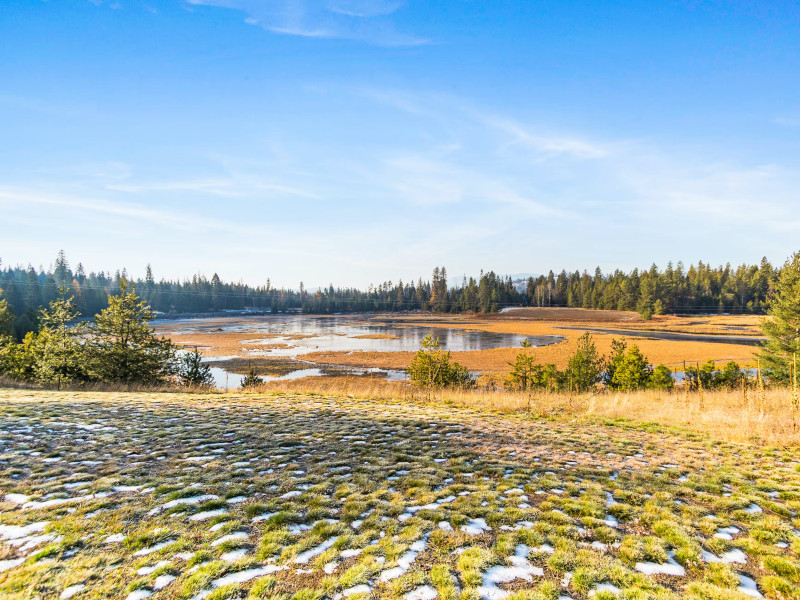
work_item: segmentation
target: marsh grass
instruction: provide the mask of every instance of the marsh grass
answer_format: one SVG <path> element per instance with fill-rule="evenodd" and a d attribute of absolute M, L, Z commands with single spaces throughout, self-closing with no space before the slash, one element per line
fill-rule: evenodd
<path fill-rule="evenodd" d="M 534 418 L 575 418 L 619 420 L 621 425 L 627 422 L 665 428 L 674 427 L 707 435 L 722 441 L 759 443 L 780 446 L 800 444 L 800 429 L 795 426 L 792 408 L 792 390 L 783 388 L 769 388 L 743 395 L 740 390 L 704 390 L 702 406 L 698 394 L 679 390 L 669 392 L 654 390 L 627 392 L 600 392 L 581 394 L 555 393 L 516 393 L 512 391 L 473 389 L 447 389 L 434 391 L 430 400 L 422 390 L 402 382 L 389 382 L 358 377 L 326 377 L 265 384 L 261 392 L 332 395 L 345 397 L 456 406 L 474 409 L 529 415 Z"/>
<path fill-rule="evenodd" d="M 739 576 L 751 577 L 769 600 L 800 598 L 800 449 L 716 440 L 693 422 L 670 428 L 635 412 L 650 396 L 541 397 L 531 413 L 513 397 L 459 393 L 426 403 L 410 394 L 368 400 L 316 393 L 179 394 L 0 390 L 0 523 L 7 526 L 44 525 L 24 537 L 27 548 L 0 539 L 0 560 L 23 560 L 0 571 L 0 598 L 11 600 L 58 598 L 68 586 L 83 585 L 73 599 L 123 598 L 137 591 L 151 592 L 154 600 L 208 598 L 270 598 L 274 600 L 319 600 L 338 597 L 399 599 L 423 585 L 431 585 L 442 600 L 481 600 L 491 569 L 511 568 L 520 553 L 544 574 L 500 582 L 498 590 L 512 600 L 554 599 L 563 593 L 576 600 L 614 597 L 601 586 L 614 585 L 625 599 L 743 600 Z M 663 565 L 672 558 L 686 570 L 682 576 L 640 573 L 640 563 Z M 681 402 L 682 394 L 661 397 L 664 404 Z M 719 398 L 719 411 L 741 394 Z M 714 411 L 716 394 L 707 395 L 706 411 Z M 697 410 L 696 403 L 671 410 Z M 624 420 L 612 412 L 626 409 Z"/>

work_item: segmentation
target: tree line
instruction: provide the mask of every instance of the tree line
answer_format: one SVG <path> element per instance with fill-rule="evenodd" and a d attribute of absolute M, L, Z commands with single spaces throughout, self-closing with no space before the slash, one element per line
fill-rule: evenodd
<path fill-rule="evenodd" d="M 538 363 L 527 338 L 522 343 L 523 349 L 509 365 L 511 369 L 501 385 L 506 389 L 522 391 L 589 392 L 601 384 L 607 390 L 631 391 L 645 389 L 672 390 L 676 384 L 673 373 L 665 364 L 652 365 L 634 342 L 630 347 L 625 339 L 612 339 L 610 356 L 600 356 L 591 335 L 587 332 L 580 336 L 565 369 L 561 370 L 554 364 Z M 756 385 L 764 385 L 765 378 L 772 385 L 791 385 L 793 390 L 793 408 L 800 411 L 798 396 L 798 355 L 800 351 L 800 251 L 787 260 L 776 276 L 769 281 L 770 296 L 767 308 L 771 318 L 764 320 L 762 327 L 766 340 L 756 358 L 758 366 L 755 378 Z M 438 340 L 427 335 L 407 370 L 411 381 L 430 390 L 439 387 L 473 387 L 477 382 L 463 366 L 452 360 L 450 352 L 441 348 Z M 695 390 L 712 389 L 731 389 L 752 384 L 753 377 L 734 360 L 720 367 L 710 360 L 701 365 L 686 365 L 683 374 L 685 389 Z"/>
<path fill-rule="evenodd" d="M 154 316 L 152 310 L 135 292 L 133 286 L 122 277 L 116 294 L 107 296 L 107 305 L 90 321 L 77 320 L 81 315 L 66 285 L 59 288 L 59 296 L 37 314 L 39 331 L 27 333 L 20 342 L 15 341 L 12 332 L 13 317 L 6 300 L 0 298 L 0 376 L 16 381 L 54 386 L 97 383 L 149 386 L 180 383 L 185 385 L 208 386 L 214 383 L 210 370 L 196 350 L 192 353 L 181 352 L 170 340 L 157 335 L 149 325 Z"/>
<path fill-rule="evenodd" d="M 211 374 L 198 352 L 182 353 L 167 339 L 157 336 L 149 324 L 155 315 L 150 306 L 135 293 L 134 286 L 121 275 L 116 293 L 106 295 L 106 305 L 89 321 L 79 320 L 81 313 L 65 281 L 57 290 L 58 296 L 36 314 L 39 332 L 28 332 L 21 341 L 15 341 L 13 333 L 14 316 L 8 302 L 0 297 L 0 375 L 16 380 L 58 385 L 92 382 L 152 385 L 176 380 L 186 385 L 211 385 Z M 525 390 L 546 389 L 553 391 L 588 391 L 602 381 L 607 389 L 631 390 L 646 388 L 670 389 L 674 385 L 671 371 L 664 365 L 653 367 L 635 344 L 629 348 L 624 340 L 613 340 L 610 357 L 600 357 L 588 331 L 578 339 L 577 347 L 563 372 L 551 364 L 537 364 L 526 339 L 523 350 L 516 358 L 506 383 L 508 387 Z M 797 397 L 797 356 L 800 351 L 800 255 L 799 251 L 786 261 L 773 283 L 774 289 L 769 301 L 770 318 L 763 322 L 766 340 L 759 355 L 766 377 L 773 383 L 792 384 L 793 402 L 800 409 Z M 409 378 L 429 388 L 448 385 L 471 386 L 475 380 L 464 367 L 454 362 L 435 340 L 428 336 L 408 369 Z M 686 369 L 684 375 L 689 385 L 697 388 L 732 387 L 748 379 L 737 363 L 730 362 L 721 371 L 712 363 Z M 443 302 L 448 293 L 445 270 L 434 271 L 431 302 Z"/>
<path fill-rule="evenodd" d="M 573 307 L 612 310 L 636 310 L 646 318 L 656 314 L 729 312 L 742 313 L 764 313 L 780 271 L 763 258 L 759 265 L 723 266 L 713 267 L 702 262 L 685 268 L 681 262 L 661 270 L 654 265 L 646 270 L 603 272 L 598 268 L 591 275 L 585 271 L 550 273 L 519 282 L 492 272 L 481 272 L 478 277 L 464 277 L 460 285 L 449 285 L 446 267 L 435 267 L 430 281 L 383 283 L 363 289 L 330 286 L 310 292 L 301 281 L 298 289 L 274 288 L 269 279 L 261 286 L 222 281 L 216 273 L 210 278 L 200 274 L 184 280 L 155 279 L 149 264 L 144 278 L 134 279 L 123 269 L 114 273 L 87 272 L 81 262 L 73 269 L 61 251 L 49 269 L 0 265 L 0 291 L 12 314 L 12 332 L 17 340 L 40 327 L 40 311 L 58 297 L 60 288 L 66 286 L 78 311 L 87 318 L 99 314 L 107 304 L 108 297 L 119 294 L 121 280 L 132 281 L 140 297 L 158 314 L 194 314 L 233 310 L 251 310 L 277 313 L 294 312 L 317 314 L 388 311 L 430 311 L 440 313 L 493 313 L 510 306 Z"/>

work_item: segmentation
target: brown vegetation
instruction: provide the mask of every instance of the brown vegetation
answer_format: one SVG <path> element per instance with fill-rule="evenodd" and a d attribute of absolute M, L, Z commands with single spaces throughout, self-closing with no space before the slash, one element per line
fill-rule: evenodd
<path fill-rule="evenodd" d="M 433 403 L 510 413 L 529 413 L 536 417 L 558 416 L 589 420 L 610 419 L 685 429 L 708 435 L 720 441 L 768 444 L 781 447 L 800 444 L 800 416 L 792 412 L 791 391 L 783 388 L 765 390 L 762 395 L 755 389 L 728 391 L 707 391 L 700 395 L 679 390 L 671 393 L 652 390 L 629 392 L 601 392 L 584 394 L 546 393 L 529 394 L 480 389 L 448 389 L 435 391 Z M 401 382 L 388 382 L 378 378 L 348 377 L 321 377 L 269 383 L 262 390 L 274 392 L 312 394 L 408 402 L 423 402 L 428 396 L 417 387 Z"/>

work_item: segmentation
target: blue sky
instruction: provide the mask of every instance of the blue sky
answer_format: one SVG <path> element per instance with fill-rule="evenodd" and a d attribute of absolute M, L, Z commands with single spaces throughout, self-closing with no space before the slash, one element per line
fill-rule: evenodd
<path fill-rule="evenodd" d="M 541 272 L 547 269 L 626 269 L 673 261 L 756 262 L 765 255 L 778 264 L 800 247 L 800 6 L 795 2 L 698 0 L 684 1 L 318 0 L 0 0 L 0 258 L 4 264 L 50 264 L 60 248 L 93 270 L 125 267 L 138 276 L 149 261 L 157 277 L 178 277 L 200 272 L 258 284 L 269 276 L 276 285 L 366 284 L 428 277 L 434 265 L 446 265 L 450 274 Z"/>

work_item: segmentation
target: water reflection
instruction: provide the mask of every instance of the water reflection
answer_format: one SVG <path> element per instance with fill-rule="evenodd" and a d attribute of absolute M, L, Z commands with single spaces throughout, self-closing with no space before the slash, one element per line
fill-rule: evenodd
<path fill-rule="evenodd" d="M 326 374 L 319 368 L 313 367 L 302 355 L 314 352 L 384 352 L 415 351 L 420 348 L 422 339 L 429 334 L 437 338 L 444 349 L 456 352 L 498 348 L 519 347 L 525 336 L 513 334 L 427 326 L 417 323 L 380 323 L 364 322 L 364 316 L 321 316 L 276 315 L 243 318 L 219 319 L 196 319 L 170 322 L 176 333 L 187 334 L 239 333 L 253 336 L 246 341 L 249 347 L 242 355 L 257 357 L 289 357 L 298 359 L 298 369 L 285 375 L 262 378 L 266 381 L 290 380 Z M 376 374 L 391 380 L 401 380 L 406 378 L 404 371 L 326 365 L 324 369 L 359 375 Z M 211 369 L 218 387 L 232 389 L 239 387 L 244 376 L 227 371 L 216 365 Z M 561 341 L 561 336 L 527 336 L 533 346 L 543 346 Z M 211 359 L 216 362 L 235 357 L 218 357 Z M 282 344 L 286 347 L 265 347 Z"/>
<path fill-rule="evenodd" d="M 180 333 L 242 333 L 253 334 L 253 339 L 247 342 L 266 345 L 285 344 L 290 348 L 269 349 L 256 354 L 275 356 L 297 356 L 304 353 L 320 351 L 370 351 L 389 352 L 418 350 L 423 337 L 428 334 L 438 337 L 443 348 L 456 352 L 508 347 L 517 347 L 526 336 L 514 334 L 426 326 L 418 324 L 364 322 L 363 316 L 269 316 L 231 319 L 230 324 L 218 319 L 201 319 L 180 322 Z M 527 336 L 534 346 L 548 345 L 561 340 L 559 336 Z M 392 336 L 379 339 L 363 336 Z"/>

